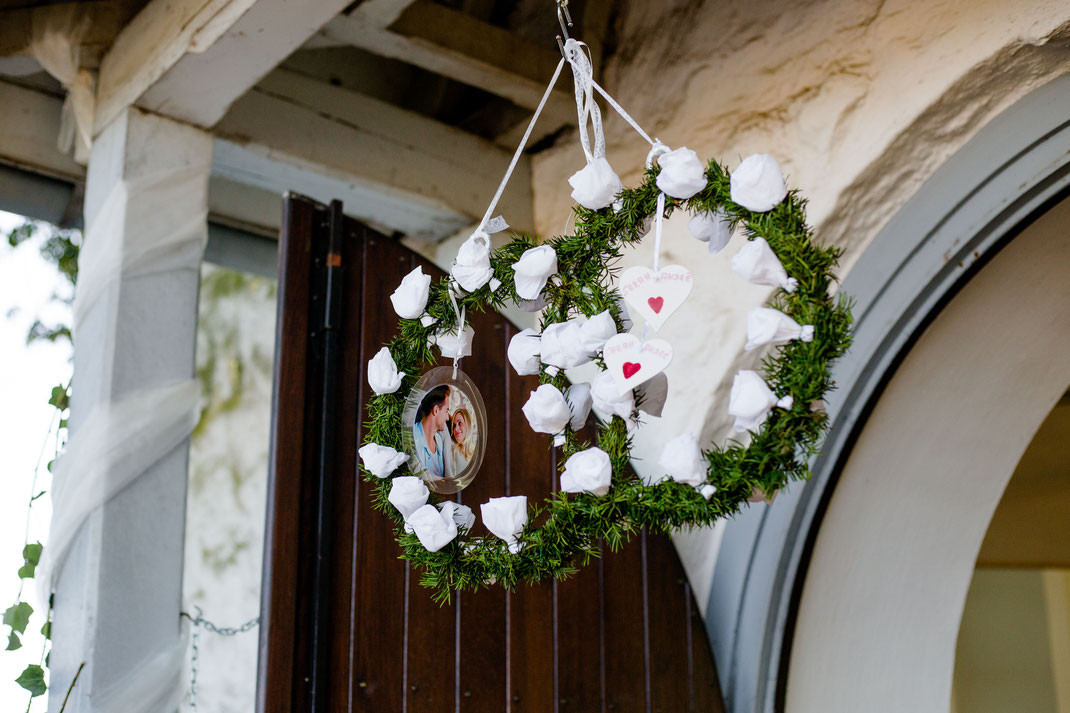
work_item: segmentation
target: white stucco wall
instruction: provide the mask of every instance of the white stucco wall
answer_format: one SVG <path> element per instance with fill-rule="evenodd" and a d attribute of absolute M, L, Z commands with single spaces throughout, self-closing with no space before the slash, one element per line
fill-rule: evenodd
<path fill-rule="evenodd" d="M 928 3 L 849 0 L 814 0 L 792 4 L 769 0 L 741 4 L 674 0 L 655 3 L 628 2 L 617 21 L 617 50 L 605 68 L 595 68 L 604 85 L 649 132 L 673 147 L 686 145 L 705 157 L 717 157 L 733 168 L 743 156 L 758 152 L 775 155 L 789 179 L 810 201 L 809 215 L 819 240 L 845 248 L 840 274 L 845 276 L 880 228 L 933 171 L 995 115 L 1032 90 L 1070 69 L 1070 6 L 1060 2 L 1017 0 L 948 0 Z M 692 297 L 658 334 L 673 343 L 676 357 L 669 368 L 670 398 L 664 418 L 641 429 L 635 451 L 639 471 L 656 460 L 660 443 L 686 429 L 700 428 L 703 440 L 720 442 L 728 436 L 727 395 L 733 373 L 759 363 L 760 354 L 743 354 L 746 312 L 770 296 L 768 289 L 746 284 L 727 268 L 739 238 L 721 255 L 711 257 L 689 236 L 682 216 L 668 223 L 662 264 L 686 264 L 696 276 Z M 571 203 L 567 178 L 584 163 L 574 135 L 533 158 L 536 230 L 544 236 L 566 232 Z M 621 119 L 607 118 L 608 157 L 627 186 L 638 183 L 648 146 Z M 676 537 L 701 608 L 706 606 L 716 553 L 716 534 L 702 531 Z M 650 264 L 650 244 L 625 257 L 624 264 Z"/>

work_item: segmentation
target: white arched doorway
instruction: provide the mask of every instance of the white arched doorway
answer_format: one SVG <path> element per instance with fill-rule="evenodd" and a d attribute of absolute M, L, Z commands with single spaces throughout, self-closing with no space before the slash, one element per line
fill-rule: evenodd
<path fill-rule="evenodd" d="M 786 708 L 790 713 L 846 711 L 948 711 L 958 627 L 975 560 L 991 517 L 1016 464 L 1041 423 L 1070 384 L 1070 201 L 1063 201 L 1030 225 L 972 279 L 922 334 L 887 385 L 862 430 L 841 475 L 818 531 L 798 610 L 787 684 Z"/>

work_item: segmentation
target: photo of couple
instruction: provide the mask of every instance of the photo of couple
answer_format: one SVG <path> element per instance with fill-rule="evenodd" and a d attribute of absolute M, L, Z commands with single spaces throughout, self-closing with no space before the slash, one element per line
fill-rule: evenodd
<path fill-rule="evenodd" d="M 455 387 L 443 384 L 430 389 L 421 400 L 413 422 L 413 435 L 415 454 L 423 471 L 420 475 L 427 479 L 457 479 L 471 463 L 480 436 L 472 417 L 473 411 L 470 401 L 464 392 Z"/>

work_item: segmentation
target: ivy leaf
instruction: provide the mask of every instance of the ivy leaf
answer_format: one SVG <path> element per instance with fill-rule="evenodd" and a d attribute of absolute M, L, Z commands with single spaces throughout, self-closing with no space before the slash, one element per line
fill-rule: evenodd
<path fill-rule="evenodd" d="M 30 692 L 31 698 L 44 694 L 47 689 L 44 679 L 44 672 L 41 666 L 31 664 L 24 670 L 16 680 L 18 685 Z"/>
<path fill-rule="evenodd" d="M 69 405 L 68 393 L 66 387 L 62 385 L 59 385 L 52 388 L 50 398 L 48 402 L 49 404 L 62 411 L 67 409 Z"/>
<path fill-rule="evenodd" d="M 40 542 L 32 544 L 27 544 L 24 548 L 23 552 L 24 564 L 18 571 L 19 578 L 34 578 L 36 567 L 39 563 L 43 547 Z"/>
<path fill-rule="evenodd" d="M 47 639 L 45 640 L 50 640 L 51 636 L 51 628 L 52 622 L 47 620 L 41 629 L 41 634 Z"/>
<path fill-rule="evenodd" d="M 11 627 L 13 631 L 24 633 L 29 621 L 30 616 L 34 609 L 28 604 L 24 602 L 19 602 L 10 607 L 4 612 L 2 623 Z"/>
<path fill-rule="evenodd" d="M 8 651 L 13 651 L 21 648 L 22 644 L 17 634 L 13 630 L 9 635 L 8 643 L 6 649 Z"/>

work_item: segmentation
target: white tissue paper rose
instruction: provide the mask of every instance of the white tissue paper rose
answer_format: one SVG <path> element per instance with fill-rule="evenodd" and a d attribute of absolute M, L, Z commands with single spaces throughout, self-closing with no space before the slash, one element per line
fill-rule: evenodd
<path fill-rule="evenodd" d="M 698 487 L 699 492 L 707 501 L 717 492 L 717 488 L 711 484 L 707 483 Z"/>
<path fill-rule="evenodd" d="M 408 460 L 408 455 L 392 448 L 373 443 L 369 443 L 361 447 L 358 451 L 361 460 L 365 468 L 378 478 L 386 477 Z"/>
<path fill-rule="evenodd" d="M 551 275 L 557 272 L 558 268 L 556 251 L 550 245 L 541 245 L 525 251 L 517 262 L 512 265 L 517 294 L 521 299 L 532 300 L 539 296 Z"/>
<path fill-rule="evenodd" d="M 725 248 L 730 240 L 734 231 L 734 224 L 730 222 L 725 214 L 719 211 L 715 212 L 704 211 L 695 215 L 688 222 L 689 230 L 696 239 L 708 243 L 709 254 L 717 254 Z"/>
<path fill-rule="evenodd" d="M 678 482 L 694 486 L 698 486 L 705 482 L 707 478 L 708 464 L 702 453 L 695 436 L 688 431 L 666 443 L 657 464 L 666 471 L 669 477 Z"/>
<path fill-rule="evenodd" d="M 532 391 L 527 402 L 523 405 L 522 410 L 532 429 L 537 433 L 555 434 L 561 432 L 571 419 L 572 413 L 566 400 L 558 388 L 550 384 L 542 384 L 536 390 Z"/>
<path fill-rule="evenodd" d="M 628 390 L 621 394 L 611 374 L 607 371 L 602 371 L 591 383 L 591 396 L 594 410 L 603 420 L 608 421 L 616 414 L 628 422 L 635 408 L 634 395 L 632 391 Z"/>
<path fill-rule="evenodd" d="M 788 396 L 778 400 L 776 396 L 758 373 L 748 370 L 741 370 L 735 377 L 732 385 L 728 413 L 735 418 L 734 428 L 737 432 L 748 431 L 754 432 L 765 422 L 771 409 L 775 406 L 783 408 L 791 408 L 793 401 L 792 397 Z"/>
<path fill-rule="evenodd" d="M 406 520 L 407 524 L 411 527 L 426 550 L 430 552 L 436 552 L 456 538 L 459 529 L 453 519 L 452 514 L 448 515 L 431 504 L 425 504 L 413 512 Z"/>
<path fill-rule="evenodd" d="M 731 260 L 731 269 L 745 279 L 752 283 L 780 287 L 789 293 L 793 292 L 799 284 L 796 279 L 788 277 L 784 268 L 766 240 L 760 236 L 747 241 L 737 254 Z"/>
<path fill-rule="evenodd" d="M 431 276 L 423 273 L 422 268 L 417 267 L 405 276 L 400 284 L 391 295 L 390 299 L 395 311 L 399 317 L 406 319 L 418 319 L 424 311 L 428 300 Z"/>
<path fill-rule="evenodd" d="M 429 490 L 421 479 L 415 476 L 401 476 L 391 480 L 391 489 L 387 499 L 403 516 L 407 520 L 410 515 L 427 502 L 429 495 Z"/>
<path fill-rule="evenodd" d="M 775 159 L 765 154 L 754 154 L 743 160 L 730 177 L 730 196 L 733 202 L 751 211 L 758 212 L 767 212 L 783 201 L 787 194 L 787 190 L 781 170 Z"/>
<path fill-rule="evenodd" d="M 570 427 L 575 431 L 582 429 L 586 423 L 592 407 L 591 390 L 590 384 L 584 383 L 577 383 L 571 385 L 566 391 L 565 396 L 571 412 Z"/>
<path fill-rule="evenodd" d="M 396 392 L 400 387 L 404 374 L 399 372 L 390 352 L 387 347 L 383 347 L 368 363 L 368 382 L 373 391 L 377 394 L 387 394 Z"/>
<path fill-rule="evenodd" d="M 580 343 L 589 356 L 593 358 L 604 346 L 607 341 L 618 333 L 610 310 L 606 310 L 591 317 L 580 324 Z"/>
<path fill-rule="evenodd" d="M 466 240 L 459 249 L 450 273 L 456 282 L 467 292 L 474 292 L 488 283 L 493 276 L 489 255 L 489 238 L 484 235 L 473 235 Z"/>
<path fill-rule="evenodd" d="M 623 188 L 621 181 L 608 162 L 603 156 L 592 160 L 582 169 L 571 176 L 568 182 L 573 189 L 571 196 L 577 203 L 591 210 L 598 210 L 611 205 L 615 197 Z"/>
<path fill-rule="evenodd" d="M 665 194 L 678 199 L 686 199 L 690 198 L 706 186 L 705 168 L 695 152 L 684 146 L 659 156 L 658 163 L 661 169 L 656 181 L 657 187 Z"/>
<path fill-rule="evenodd" d="M 511 496 L 507 497 L 491 498 L 488 502 L 481 504 L 481 518 L 486 528 L 493 534 L 506 542 L 509 547 L 509 551 L 515 554 L 519 551 L 520 545 L 517 538 L 527 523 L 528 518 L 527 501 L 527 496 Z"/>
<path fill-rule="evenodd" d="M 804 342 L 811 342 L 814 337 L 814 327 L 810 325 L 801 326 L 789 316 L 775 309 L 763 307 L 753 308 L 748 314 L 747 325 L 747 341 L 745 347 L 747 351 L 769 344 L 783 344 L 798 339 Z"/>
<path fill-rule="evenodd" d="M 568 458 L 561 476 L 561 491 L 571 493 L 587 492 L 597 496 L 603 496 L 608 492 L 611 484 L 612 468 L 610 458 L 605 451 L 597 447 L 592 447 L 574 454 Z"/>
<path fill-rule="evenodd" d="M 584 345 L 584 336 L 579 323 L 573 320 L 565 322 L 550 324 L 544 328 L 541 339 L 541 350 L 540 357 L 543 363 L 560 368 L 571 368 L 589 362 L 592 357 Z"/>
<path fill-rule="evenodd" d="M 434 342 L 439 347 L 441 354 L 444 358 L 461 358 L 471 355 L 474 336 L 474 329 L 470 326 L 466 326 L 459 336 L 454 329 L 439 331 L 434 336 Z"/>
<path fill-rule="evenodd" d="M 516 334 L 511 339 L 507 351 L 508 360 L 519 376 L 538 374 L 540 366 L 541 336 L 532 329 L 528 328 Z"/>
<path fill-rule="evenodd" d="M 439 508 L 444 517 L 450 517 L 456 525 L 459 531 L 464 532 L 469 531 L 473 526 L 475 522 L 475 515 L 470 507 L 448 500 L 440 503 Z"/>

